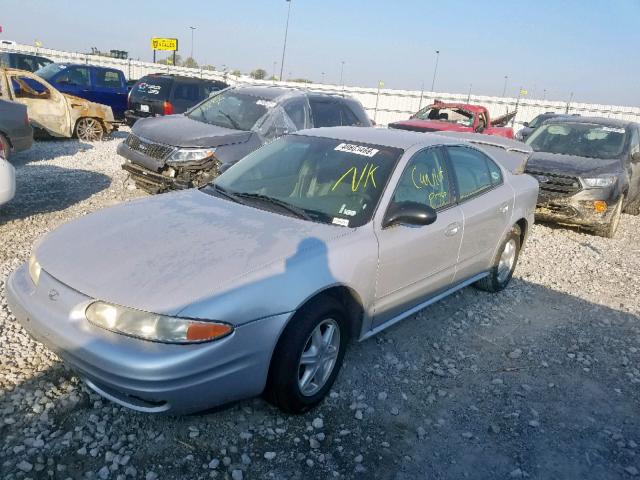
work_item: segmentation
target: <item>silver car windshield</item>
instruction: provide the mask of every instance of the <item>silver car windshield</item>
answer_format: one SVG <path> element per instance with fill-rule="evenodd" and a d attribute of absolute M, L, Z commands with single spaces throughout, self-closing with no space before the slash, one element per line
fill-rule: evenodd
<path fill-rule="evenodd" d="M 275 101 L 232 90 L 227 90 L 209 98 L 209 99 L 197 106 L 187 113 L 188 117 L 195 120 L 214 125 L 233 129 L 247 131 L 251 130 L 256 124 L 268 111 L 276 105 Z"/>
<path fill-rule="evenodd" d="M 351 227 L 358 227 L 369 222 L 398 160 L 404 150 L 385 146 L 323 138 L 292 135 L 276 141 L 254 152 L 232 167 L 214 181 L 216 187 L 209 187 L 210 191 L 217 188 L 226 194 L 246 203 L 260 207 L 252 201 L 261 201 L 263 205 L 272 205 L 275 212 L 287 213 L 283 206 L 302 212 L 311 220 Z"/>
<path fill-rule="evenodd" d="M 608 159 L 619 158 L 622 154 L 624 149 L 626 133 L 624 128 L 612 127 L 602 125 L 583 123 L 551 123 L 542 126 L 535 131 L 526 142 L 535 151 L 594 158 Z"/>

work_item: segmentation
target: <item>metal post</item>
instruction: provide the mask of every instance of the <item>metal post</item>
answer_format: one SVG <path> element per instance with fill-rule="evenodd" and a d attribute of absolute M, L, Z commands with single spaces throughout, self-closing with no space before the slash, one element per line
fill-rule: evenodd
<path fill-rule="evenodd" d="M 504 78 L 504 83 L 502 95 L 502 98 L 504 98 L 506 94 L 506 90 L 507 86 L 508 75 L 505 75 Z"/>
<path fill-rule="evenodd" d="M 470 101 L 472 87 L 472 84 L 470 84 L 468 93 L 467 102 L 468 104 Z"/>
<path fill-rule="evenodd" d="M 191 53 L 190 58 L 192 58 L 193 60 L 194 50 L 194 31 L 197 27 L 190 26 L 189 28 L 191 29 Z"/>
<path fill-rule="evenodd" d="M 431 92 L 434 92 L 436 78 L 440 51 L 438 50 L 435 51 L 436 55 L 436 61 L 434 71 L 433 80 L 432 78 Z"/>
<path fill-rule="evenodd" d="M 379 100 L 380 93 L 380 89 L 383 84 L 383 82 L 379 80 L 377 89 L 376 102 L 374 112 L 374 123 L 378 122 L 377 121 L 377 115 Z"/>
<path fill-rule="evenodd" d="M 272 77 L 272 82 L 275 83 L 276 79 L 276 71 L 277 61 L 275 61 L 273 62 Z"/>
<path fill-rule="evenodd" d="M 565 113 L 568 114 L 569 114 L 570 105 L 572 101 L 574 94 L 575 93 L 571 92 L 569 101 L 568 102 L 566 106 L 566 109 Z"/>
<path fill-rule="evenodd" d="M 521 97 L 522 87 L 520 87 L 516 103 L 515 108 L 515 114 L 512 120 L 512 127 L 514 127 L 519 105 L 519 101 Z"/>
<path fill-rule="evenodd" d="M 422 108 L 422 105 L 424 93 L 424 80 L 421 85 L 421 91 L 420 95 L 419 106 L 418 110 L 419 112 Z"/>
<path fill-rule="evenodd" d="M 284 67 L 285 57 L 287 41 L 288 33 L 288 29 L 290 16 L 291 6 L 291 0 L 286 0 L 289 5 L 288 4 L 288 9 L 284 40 L 282 58 L 281 64 L 280 79 L 282 82 Z"/>
<path fill-rule="evenodd" d="M 340 83 L 342 87 L 342 91 L 344 92 L 344 78 L 343 73 L 344 75 L 344 69 L 345 61 L 342 61 L 341 64 Z"/>

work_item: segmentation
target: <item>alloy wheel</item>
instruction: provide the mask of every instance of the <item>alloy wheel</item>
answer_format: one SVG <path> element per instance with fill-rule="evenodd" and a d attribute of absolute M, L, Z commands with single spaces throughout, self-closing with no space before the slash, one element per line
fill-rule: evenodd
<path fill-rule="evenodd" d="M 81 118 L 78 122 L 76 128 L 77 136 L 80 140 L 87 141 L 97 141 L 101 140 L 104 132 L 103 128 L 100 122 L 93 118 Z"/>
<path fill-rule="evenodd" d="M 314 329 L 307 340 L 299 361 L 298 372 L 298 386 L 302 395 L 307 397 L 312 396 L 322 389 L 331 375 L 334 369 L 340 348 L 340 329 L 338 323 L 333 319 L 329 318 L 320 322 Z"/>
<path fill-rule="evenodd" d="M 514 239 L 510 239 L 505 245 L 498 264 L 498 269 L 497 273 L 498 281 L 502 283 L 502 282 L 506 281 L 513 268 L 515 262 L 516 254 L 516 243 Z"/>

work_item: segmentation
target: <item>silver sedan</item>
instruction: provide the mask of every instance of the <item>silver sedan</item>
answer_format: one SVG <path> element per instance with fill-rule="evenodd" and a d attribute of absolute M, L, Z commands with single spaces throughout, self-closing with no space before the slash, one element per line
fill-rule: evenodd
<path fill-rule="evenodd" d="M 28 331 L 74 368 L 93 390 L 119 404 L 144 412 L 187 413 L 262 394 L 286 412 L 303 412 L 323 400 L 337 376 L 350 339 L 363 340 L 445 296 L 470 284 L 495 293 L 508 285 L 532 222 L 539 184 L 522 171 L 531 150 L 517 142 L 476 135 L 436 135 L 393 130 L 343 127 L 302 131 L 265 146 L 243 159 L 206 187 L 137 200 L 79 218 L 51 232 L 35 246 L 29 262 L 16 270 L 6 284 L 10 309 Z"/>

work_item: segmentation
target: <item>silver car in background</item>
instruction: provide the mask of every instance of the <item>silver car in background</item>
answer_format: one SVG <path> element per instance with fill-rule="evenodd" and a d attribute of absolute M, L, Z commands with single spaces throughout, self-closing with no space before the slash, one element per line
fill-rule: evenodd
<path fill-rule="evenodd" d="M 449 294 L 471 284 L 495 293 L 508 285 L 532 222 L 538 191 L 537 181 L 522 172 L 531 150 L 517 142 L 478 135 L 450 136 L 368 128 L 341 127 L 303 131 L 284 137 L 253 152 L 207 186 L 134 201 L 84 216 L 51 232 L 35 246 L 29 262 L 16 270 L 7 281 L 7 296 L 12 311 L 28 331 L 76 369 L 92 389 L 119 404 L 144 412 L 188 413 L 264 393 L 269 400 L 286 412 L 303 412 L 320 402 L 330 389 L 340 369 L 349 339 L 363 340 Z"/>

